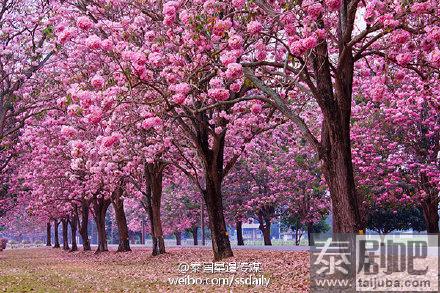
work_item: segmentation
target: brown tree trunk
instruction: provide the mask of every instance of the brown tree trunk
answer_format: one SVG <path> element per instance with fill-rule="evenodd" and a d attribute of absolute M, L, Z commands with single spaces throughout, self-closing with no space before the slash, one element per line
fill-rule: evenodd
<path fill-rule="evenodd" d="M 174 233 L 176 240 L 176 245 L 180 246 L 181 244 L 182 233 L 179 231 Z"/>
<path fill-rule="evenodd" d="M 314 234 L 313 227 L 313 223 L 308 223 L 307 226 L 307 230 L 308 242 L 309 246 L 313 246 L 315 245 L 313 237 L 313 232 Z"/>
<path fill-rule="evenodd" d="M 300 243 L 301 236 L 299 230 L 298 225 L 295 230 L 295 244 L 297 247 Z"/>
<path fill-rule="evenodd" d="M 49 220 L 47 223 L 47 227 L 46 246 L 51 246 L 51 224 Z"/>
<path fill-rule="evenodd" d="M 115 215 L 118 228 L 119 239 L 118 252 L 124 252 L 131 251 L 130 244 L 129 233 L 123 204 L 123 200 L 121 197 L 123 194 L 123 190 L 122 186 L 118 186 L 112 195 L 113 201 L 112 201 L 115 212 Z"/>
<path fill-rule="evenodd" d="M 162 228 L 160 214 L 160 203 L 157 202 L 157 198 L 155 200 L 153 195 L 152 202 L 152 214 L 153 234 L 154 232 L 153 239 L 153 255 L 157 255 L 165 253 L 165 245 L 164 241 Z"/>
<path fill-rule="evenodd" d="M 211 232 L 212 247 L 215 261 L 220 260 L 228 257 L 232 257 L 233 255 L 226 227 L 222 197 L 221 187 L 224 176 L 231 168 L 235 163 L 238 158 L 238 156 L 230 160 L 225 167 L 224 156 L 226 129 L 217 135 L 212 136 L 209 128 L 211 127 L 206 110 L 196 114 L 196 119 L 191 119 L 192 127 L 185 123 L 183 119 L 178 120 L 183 128 L 189 135 L 197 148 L 197 153 L 198 157 L 202 163 L 204 174 L 204 188 L 199 180 L 193 176 L 190 176 L 196 183 L 202 193 L 208 213 Z M 222 118 L 218 122 L 218 126 L 227 126 L 227 120 Z"/>
<path fill-rule="evenodd" d="M 295 230 L 294 228 L 295 232 L 295 245 L 297 245 L 297 247 L 300 243 L 301 238 L 302 234 L 301 232 L 300 234 L 301 224 L 300 226 L 300 222 L 298 219 L 296 222 Z"/>
<path fill-rule="evenodd" d="M 224 211 L 222 193 L 221 188 L 224 175 L 224 159 L 225 137 L 226 133 L 223 133 L 213 140 L 212 147 L 211 149 L 210 146 L 208 133 L 206 127 L 199 130 L 198 137 L 199 135 L 198 143 L 200 147 L 200 154 L 203 160 L 205 174 L 205 188 L 202 193 L 207 208 L 211 233 L 212 248 L 214 253 L 214 260 L 218 261 L 233 256 L 229 236 L 227 232 Z M 205 115 L 202 115 L 201 119 L 205 121 L 209 118 Z"/>
<path fill-rule="evenodd" d="M 56 218 L 54 221 L 54 248 L 60 248 L 59 235 L 58 230 L 59 226 L 59 222 Z"/>
<path fill-rule="evenodd" d="M 153 245 L 152 250 L 152 255 L 154 256 L 165 253 L 165 245 L 161 221 L 161 215 L 160 211 L 161 203 L 162 192 L 163 172 L 164 165 L 161 163 L 149 163 L 145 165 L 145 172 L 148 176 L 147 183 L 147 195 L 146 193 L 147 208 L 150 220 L 151 228 L 151 232 Z"/>
<path fill-rule="evenodd" d="M 106 212 L 111 202 L 109 199 L 105 199 L 102 197 L 100 198 L 96 198 L 95 197 L 93 206 L 94 210 L 94 217 L 96 224 L 97 228 L 98 240 L 98 245 L 97 249 L 95 253 L 104 252 L 104 251 L 108 251 L 108 247 L 105 222 Z"/>
<path fill-rule="evenodd" d="M 328 185 L 332 201 L 333 217 L 333 233 L 356 233 L 360 230 L 364 229 L 364 225 L 361 210 L 361 201 L 355 189 L 351 150 L 350 129 L 352 92 L 354 59 L 351 51 L 346 48 L 346 43 L 351 35 L 344 29 L 350 29 L 351 25 L 341 24 L 341 30 L 339 36 L 339 50 L 340 56 L 335 80 L 333 85 L 327 43 L 322 41 L 314 50 L 313 65 L 316 82 L 316 91 L 315 96 L 322 111 L 323 117 L 321 136 L 321 146 L 318 153 L 323 163 L 323 172 Z M 347 18 L 340 21 L 346 22 Z"/>
<path fill-rule="evenodd" d="M 141 233 L 140 238 L 141 236 L 140 243 L 140 244 L 145 245 L 145 223 L 143 219 L 141 222 Z"/>
<path fill-rule="evenodd" d="M 242 229 L 242 222 L 241 220 L 237 220 L 236 223 L 237 239 L 237 245 L 240 246 L 244 246 L 243 232 Z"/>
<path fill-rule="evenodd" d="M 421 205 L 427 229 L 427 233 L 439 234 L 439 218 L 438 209 L 439 203 L 438 190 L 432 186 L 426 174 L 423 171 L 420 175 L 420 184 L 423 188 L 426 193 L 426 198 L 422 199 Z M 423 153 L 423 157 L 427 157 L 427 155 Z M 422 147 L 426 145 L 426 142 Z"/>
<path fill-rule="evenodd" d="M 68 235 L 68 221 L 67 219 L 63 219 L 61 220 L 62 224 L 62 228 L 63 244 L 63 250 L 69 250 Z"/>
<path fill-rule="evenodd" d="M 439 234 L 439 220 L 438 209 L 439 201 L 437 197 L 435 196 L 430 196 L 423 201 L 422 202 L 422 208 L 425 221 L 427 230 L 427 233 L 438 234 Z"/>
<path fill-rule="evenodd" d="M 86 251 L 90 251 L 91 249 L 90 241 L 88 235 L 88 231 L 89 211 L 89 206 L 87 202 L 85 201 L 84 200 L 81 206 L 81 220 L 79 223 L 79 232 L 82 239 L 83 246 L 83 250 Z"/>
<path fill-rule="evenodd" d="M 259 222 L 259 229 L 262 231 L 264 243 L 265 246 L 272 246 L 270 234 L 271 230 L 271 224 L 270 219 L 265 218 L 262 214 L 261 211 L 258 216 Z"/>
<path fill-rule="evenodd" d="M 333 220 L 333 233 L 358 233 L 358 231 L 364 229 L 363 221 L 361 215 L 359 200 L 355 189 L 350 142 L 349 129 L 348 125 L 340 126 L 331 125 L 326 128 L 331 130 L 323 131 L 327 133 L 326 145 L 327 153 L 323 158 L 324 175 L 329 188 L 332 200 Z M 341 133 L 340 128 L 346 128 L 346 133 Z"/>
<path fill-rule="evenodd" d="M 71 219 L 70 223 L 71 229 L 72 246 L 70 250 L 71 252 L 76 251 L 78 251 L 78 248 L 76 240 L 76 236 L 78 221 L 77 215 L 76 214 L 72 216 Z"/>
<path fill-rule="evenodd" d="M 221 191 L 221 183 L 214 184 L 211 180 L 211 178 L 207 178 L 206 189 L 203 194 L 207 208 L 209 218 L 209 222 L 211 233 L 212 246 L 214 254 L 214 259 L 217 261 L 228 257 L 232 257 L 233 255 L 227 231 L 226 226 L 223 210 L 222 196 Z"/>
<path fill-rule="evenodd" d="M 193 245 L 196 246 L 198 245 L 198 227 L 196 226 L 195 225 L 192 229 L 193 241 Z"/>
<path fill-rule="evenodd" d="M 269 223 L 269 227 L 267 227 L 263 228 L 263 233 L 264 245 L 266 246 L 270 246 L 272 245 L 271 241 L 270 232 L 270 225 Z"/>
<path fill-rule="evenodd" d="M 307 84 L 322 112 L 323 120 L 321 131 L 321 141 L 315 137 L 301 118 L 289 109 L 285 101 L 272 89 L 267 86 L 246 68 L 246 74 L 256 86 L 274 99 L 275 106 L 287 117 L 298 126 L 310 144 L 314 147 L 323 163 L 322 168 L 331 195 L 333 210 L 333 233 L 357 233 L 365 228 L 363 214 L 362 199 L 356 192 L 353 172 L 350 135 L 351 109 L 354 66 L 353 47 L 347 44 L 351 41 L 356 9 L 352 9 L 347 6 L 350 1 L 344 1 L 341 5 L 339 16 L 339 25 L 336 36 L 338 42 L 339 56 L 336 63 L 333 67 L 330 62 L 330 55 L 326 39 L 322 40 L 312 51 L 310 57 L 313 69 L 313 80 L 306 74 L 301 77 Z M 319 28 L 324 28 L 324 21 L 319 17 L 316 23 Z"/>

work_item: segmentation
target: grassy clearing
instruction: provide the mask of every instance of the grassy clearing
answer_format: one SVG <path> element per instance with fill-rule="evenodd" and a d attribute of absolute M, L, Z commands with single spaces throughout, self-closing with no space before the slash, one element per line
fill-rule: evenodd
<path fill-rule="evenodd" d="M 178 269 L 179 263 L 212 262 L 212 251 L 205 249 L 183 248 L 170 248 L 167 254 L 152 258 L 149 251 L 137 249 L 130 253 L 123 253 L 109 252 L 96 255 L 91 252 L 82 252 L 68 253 L 59 249 L 47 248 L 32 248 L 28 249 L 7 250 L 0 253 L 0 292 L 279 292 L 307 292 L 309 284 L 308 277 L 308 252 L 290 252 L 246 250 L 235 251 L 235 258 L 226 259 L 225 263 L 234 262 L 238 263 L 249 262 L 261 262 L 261 272 L 251 275 L 257 277 L 263 275 L 271 280 L 268 287 L 243 285 L 225 286 L 200 285 L 192 286 L 170 284 L 169 278 L 182 277 L 206 278 L 231 277 L 232 273 L 208 273 L 198 272 L 181 273 Z M 248 277 L 251 273 L 237 272 L 234 277 Z"/>

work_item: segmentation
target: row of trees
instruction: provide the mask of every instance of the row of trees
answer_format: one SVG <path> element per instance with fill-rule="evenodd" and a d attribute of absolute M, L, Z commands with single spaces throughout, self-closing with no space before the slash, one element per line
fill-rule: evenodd
<path fill-rule="evenodd" d="M 98 227 L 99 251 L 106 251 L 105 215 L 109 205 L 113 206 L 118 225 L 121 251 L 129 250 L 127 210 L 134 214 L 144 210 L 148 216 L 154 255 L 165 252 L 162 215 L 164 203 L 177 213 L 190 213 L 192 203 L 206 205 L 215 260 L 233 256 L 226 227 L 229 216 L 238 227 L 249 212 L 258 219 L 266 241 L 272 219 L 287 210 L 306 224 L 318 223 L 331 202 L 334 232 L 356 233 L 365 228 L 368 208 L 374 204 L 395 206 L 418 205 L 422 207 L 429 232 L 438 232 L 439 142 L 438 94 L 440 32 L 437 0 L 403 3 L 388 1 L 224 1 L 78 1 L 74 3 L 53 1 L 49 4 L 30 1 L 29 5 L 5 0 L 1 14 L 2 50 L 1 150 L 2 183 L 6 191 L 2 193 L 2 207 L 27 206 L 27 212 L 36 217 L 61 219 L 69 215 L 82 235 L 89 216 L 93 217 Z M 128 198 L 140 206 L 127 206 Z M 190 200 L 181 204 L 185 193 Z"/>

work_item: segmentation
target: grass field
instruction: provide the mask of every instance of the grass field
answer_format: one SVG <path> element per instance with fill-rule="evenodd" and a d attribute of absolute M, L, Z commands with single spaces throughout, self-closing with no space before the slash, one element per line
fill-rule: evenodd
<path fill-rule="evenodd" d="M 235 274 L 226 272 L 220 273 L 211 273 L 195 272 L 183 273 L 178 270 L 179 263 L 195 263 L 212 262 L 212 252 L 207 249 L 185 248 L 170 248 L 166 254 L 152 258 L 149 251 L 137 249 L 130 253 L 123 253 L 109 252 L 96 255 L 92 252 L 65 252 L 59 249 L 47 248 L 30 248 L 24 249 L 6 250 L 0 253 L 0 292 L 307 292 L 309 284 L 308 269 L 309 257 L 307 252 L 292 252 L 245 250 L 235 251 L 235 257 L 227 259 L 225 263 L 235 262 L 239 264 L 245 262 L 254 262 L 261 263 L 261 271 L 257 273 L 239 272 Z M 188 276 L 198 278 L 236 277 L 247 277 L 251 275 L 257 277 L 263 275 L 266 279 L 270 278 L 269 287 L 246 285 L 223 286 L 217 285 L 171 285 L 169 278 Z"/>

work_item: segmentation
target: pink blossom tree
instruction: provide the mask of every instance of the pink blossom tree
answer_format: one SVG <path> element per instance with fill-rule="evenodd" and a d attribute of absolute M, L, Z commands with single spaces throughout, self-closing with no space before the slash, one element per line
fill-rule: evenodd
<path fill-rule="evenodd" d="M 419 75 L 410 71 L 397 68 L 390 63 L 387 68 L 374 59 L 369 62 L 376 65 L 363 72 L 364 82 L 358 84 L 359 97 L 354 108 L 354 117 L 356 121 L 353 130 L 355 165 L 359 175 L 358 181 L 362 191 L 366 193 L 368 203 L 374 205 L 389 205 L 394 206 L 409 205 L 418 206 L 422 208 L 429 233 L 438 233 L 438 200 L 439 184 L 437 163 L 438 165 L 439 141 L 438 136 L 439 122 L 437 94 L 438 90 L 433 79 L 424 79 Z M 391 79 L 395 82 L 393 87 L 386 86 Z M 366 86 L 374 82 L 374 87 Z"/>

